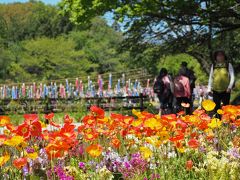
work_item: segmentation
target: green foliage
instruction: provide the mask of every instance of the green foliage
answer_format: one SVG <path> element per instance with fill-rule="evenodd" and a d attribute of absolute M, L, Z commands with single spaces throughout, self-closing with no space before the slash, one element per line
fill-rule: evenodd
<path fill-rule="evenodd" d="M 0 37 L 4 38 L 7 45 L 13 41 L 18 41 L 37 37 L 41 36 L 54 37 L 62 33 L 66 33 L 72 29 L 72 25 L 69 20 L 67 16 L 62 16 L 58 14 L 58 9 L 55 7 L 46 5 L 40 2 L 32 2 L 24 3 L 4 4 L 0 4 L 0 30 L 3 30 L 4 33 L 1 33 Z"/>
<path fill-rule="evenodd" d="M 114 72 L 124 71 L 126 67 L 124 61 L 128 61 L 129 57 L 128 52 L 119 53 L 117 50 L 123 39 L 122 33 L 116 31 L 107 25 L 107 24 L 102 18 L 96 18 L 92 20 L 91 26 L 75 26 L 73 30 L 69 31 L 71 24 L 68 20 L 67 16 L 60 16 L 57 12 L 57 7 L 44 5 L 43 3 L 31 2 L 27 3 L 18 3 L 14 4 L 0 5 L 2 16 L 0 20 L 6 24 L 0 22 L 0 27 L 5 31 L 0 39 L 0 63 L 1 67 L 0 72 L 2 82 L 19 82 L 58 79 L 73 77 L 85 77 L 89 75 L 95 76 L 99 73 Z"/>
<path fill-rule="evenodd" d="M 196 58 L 207 72 L 211 61 L 211 52 L 217 47 L 214 41 L 218 41 L 223 34 L 240 28 L 240 18 L 239 14 L 240 10 L 238 2 L 234 0 L 206 0 L 200 1 L 184 0 L 164 0 L 160 1 L 150 0 L 145 0 L 141 1 L 137 0 L 128 1 L 112 0 L 74 0 L 70 1 L 66 0 L 62 0 L 60 4 L 61 12 L 69 15 L 71 21 L 77 24 L 83 24 L 90 21 L 93 17 L 101 15 L 107 12 L 113 12 L 114 18 L 124 24 L 126 32 L 126 41 L 125 45 L 126 49 L 131 49 L 135 54 L 145 52 L 149 48 L 149 44 L 158 48 L 161 50 L 156 54 L 150 56 L 154 56 L 158 55 L 158 58 L 163 55 L 183 53 L 187 53 Z M 228 47 L 234 46 L 237 42 L 232 41 Z M 145 59 L 141 57 L 141 62 L 144 63 Z"/>
<path fill-rule="evenodd" d="M 18 82 L 44 80 L 59 79 L 73 77 L 81 77 L 91 75 L 95 77 L 98 73 L 117 72 L 123 72 L 129 69 L 142 68 L 146 68 L 151 74 L 157 74 L 163 59 L 167 59 L 163 65 L 170 68 L 178 66 L 173 64 L 178 64 L 180 58 L 189 59 L 189 64 L 194 64 L 195 70 L 201 81 L 206 79 L 203 74 L 198 68 L 200 65 L 192 58 L 186 55 L 172 56 L 166 56 L 160 59 L 165 53 L 161 53 L 167 48 L 171 49 L 167 45 L 163 48 L 155 44 L 146 45 L 145 43 L 140 44 L 136 43 L 134 37 L 132 41 L 124 41 L 128 34 L 124 35 L 119 29 L 117 22 L 111 28 L 107 25 L 106 21 L 101 18 L 94 18 L 96 10 L 105 12 L 105 7 L 115 8 L 115 1 L 104 2 L 99 1 L 94 1 L 94 5 L 90 3 L 92 1 L 80 1 L 86 5 L 81 9 L 82 13 L 89 11 L 83 9 L 93 5 L 91 12 L 92 17 L 88 18 L 91 14 L 85 14 L 87 21 L 92 22 L 89 24 L 73 25 L 68 19 L 69 15 L 72 18 L 73 11 L 67 13 L 63 16 L 58 13 L 58 8 L 53 6 L 45 5 L 43 3 L 33 1 L 26 3 L 17 3 L 4 5 L 0 3 L 0 29 L 2 33 L 0 35 L 0 63 L 1 67 L 0 72 L 1 78 L 0 82 Z M 180 52 L 176 50 L 170 54 L 176 54 Z M 120 9 L 116 10 L 116 12 L 120 12 Z M 128 5 L 123 8 L 126 10 Z M 73 8 L 79 8 L 79 5 Z M 141 32 L 141 27 L 138 31 Z"/>

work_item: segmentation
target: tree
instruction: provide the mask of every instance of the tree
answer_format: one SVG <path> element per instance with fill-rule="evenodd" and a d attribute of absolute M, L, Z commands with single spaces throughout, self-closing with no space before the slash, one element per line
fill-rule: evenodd
<path fill-rule="evenodd" d="M 62 16 L 58 14 L 58 10 L 55 6 L 51 6 L 43 4 L 42 2 L 38 2 L 32 1 L 33 2 L 24 3 L 0 4 L 0 23 L 1 37 L 4 38 L 7 45 L 11 44 L 11 42 L 15 42 L 27 39 L 39 37 L 43 36 L 50 37 L 56 37 L 57 35 L 71 31 L 74 25 L 68 20 L 70 19 L 66 16 Z"/>
<path fill-rule="evenodd" d="M 199 0 L 195 1 L 189 0 L 164 0 L 160 1 L 150 0 L 145 0 L 141 1 L 137 0 L 126 1 L 114 0 L 75 0 L 71 1 L 63 0 L 60 5 L 62 12 L 69 13 L 71 21 L 77 23 L 84 23 L 89 22 L 90 19 L 96 16 L 102 15 L 110 11 L 114 13 L 114 18 L 122 22 L 124 22 L 126 30 L 125 36 L 127 40 L 124 46 L 140 52 L 144 51 L 144 49 L 149 48 L 149 44 L 161 47 L 161 52 L 159 52 L 159 56 L 163 54 L 185 52 L 197 58 L 200 63 L 205 69 L 209 68 L 211 53 L 214 47 L 212 41 L 223 33 L 232 31 L 240 28 L 240 18 L 239 3 L 234 0 Z"/>

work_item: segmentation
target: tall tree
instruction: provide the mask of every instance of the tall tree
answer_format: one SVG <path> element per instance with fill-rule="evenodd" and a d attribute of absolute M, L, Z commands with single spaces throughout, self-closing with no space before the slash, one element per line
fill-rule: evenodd
<path fill-rule="evenodd" d="M 170 0 L 172 1 L 166 0 L 159 1 L 153 0 L 130 0 L 132 1 L 126 0 L 74 0 L 70 1 L 66 0 L 62 0 L 60 5 L 62 12 L 69 13 L 70 17 L 70 20 L 76 23 L 85 23 L 95 16 L 102 15 L 110 11 L 114 13 L 114 18 L 119 21 L 124 22 L 126 30 L 126 36 L 127 40 L 124 47 L 142 51 L 151 45 L 160 46 L 161 51 L 159 55 L 170 53 L 174 53 L 185 52 L 197 58 L 204 68 L 208 70 L 208 65 L 211 61 L 211 52 L 214 48 L 212 42 L 214 38 L 218 37 L 221 33 L 232 31 L 240 28 L 240 13 L 238 1 L 232 0 Z"/>

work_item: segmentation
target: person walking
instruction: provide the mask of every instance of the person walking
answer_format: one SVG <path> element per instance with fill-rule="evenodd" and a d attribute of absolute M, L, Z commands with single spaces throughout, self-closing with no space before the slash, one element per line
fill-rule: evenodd
<path fill-rule="evenodd" d="M 181 65 L 181 69 L 182 68 L 186 70 L 186 76 L 189 78 L 190 88 L 191 95 L 190 100 L 190 108 L 192 112 L 194 108 L 193 106 L 193 102 L 195 98 L 194 95 L 194 88 L 196 87 L 195 84 L 197 78 L 196 78 L 194 70 L 193 72 L 194 67 L 192 67 L 188 68 L 188 63 L 184 61 L 183 61 Z"/>
<path fill-rule="evenodd" d="M 177 109 L 179 111 L 181 110 L 183 106 L 186 108 L 186 114 L 190 114 L 190 107 L 191 99 L 190 101 L 191 95 L 190 83 L 189 79 L 186 74 L 186 70 L 185 68 L 181 68 L 179 72 L 178 76 L 175 77 L 174 82 L 174 95 L 176 99 Z"/>
<path fill-rule="evenodd" d="M 172 101 L 173 97 L 172 90 L 172 82 L 171 77 L 168 73 L 167 69 L 163 68 L 162 68 L 154 84 L 154 93 L 156 93 L 160 103 L 160 113 L 162 114 L 166 114 L 171 113 L 172 107 Z"/>
<path fill-rule="evenodd" d="M 221 108 L 221 105 L 228 105 L 230 102 L 230 96 L 232 89 L 233 88 L 235 79 L 234 74 L 234 70 L 232 64 L 228 62 L 227 55 L 226 57 L 225 51 L 221 50 L 218 50 L 213 53 L 214 62 L 211 67 L 210 72 L 208 86 L 208 94 L 213 97 L 213 101 L 214 101 L 216 105 L 215 110 L 216 111 Z"/>

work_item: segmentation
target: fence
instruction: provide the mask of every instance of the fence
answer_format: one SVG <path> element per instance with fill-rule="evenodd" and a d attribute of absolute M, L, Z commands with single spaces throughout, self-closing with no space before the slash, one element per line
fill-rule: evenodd
<path fill-rule="evenodd" d="M 69 99 L 62 98 L 54 99 L 56 98 L 38 99 L 19 99 L 15 100 L 11 99 L 5 99 L 0 101 L 0 108 L 1 106 L 0 113 L 3 115 L 11 114 L 18 113 L 16 114 L 37 113 L 42 113 L 46 114 L 52 112 L 70 112 L 87 111 L 92 105 L 96 105 L 104 109 L 109 111 L 124 110 L 138 109 L 142 111 L 146 108 L 145 104 L 149 101 L 149 97 L 142 94 L 142 93 L 138 96 L 130 96 L 122 97 L 124 96 L 108 97 L 95 97 L 73 98 L 67 98 Z"/>

